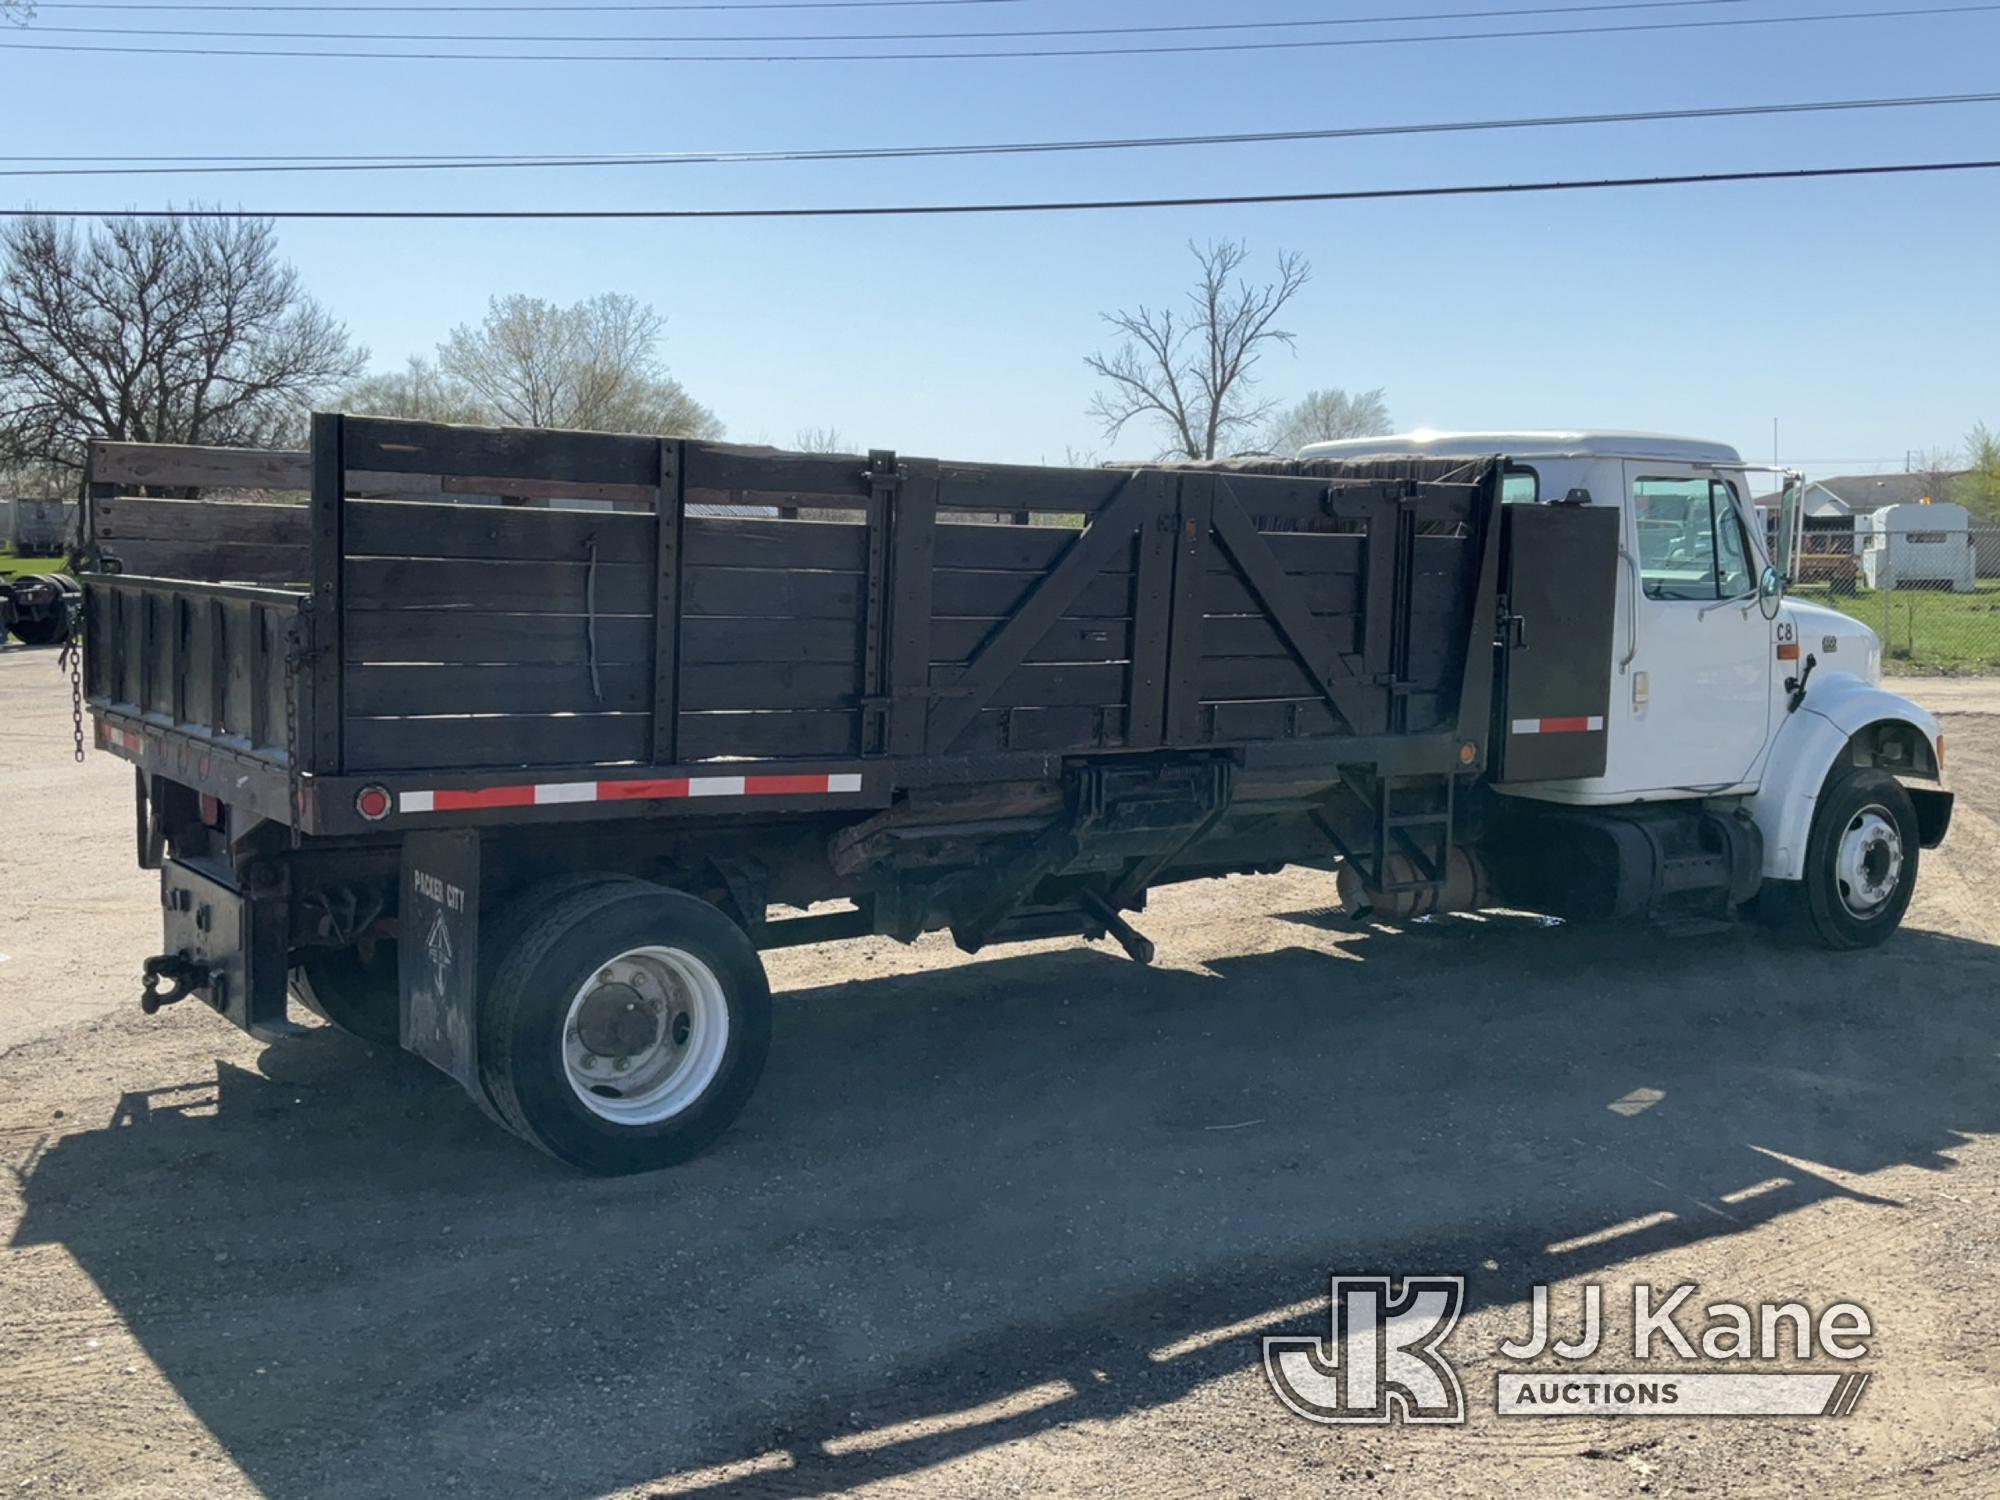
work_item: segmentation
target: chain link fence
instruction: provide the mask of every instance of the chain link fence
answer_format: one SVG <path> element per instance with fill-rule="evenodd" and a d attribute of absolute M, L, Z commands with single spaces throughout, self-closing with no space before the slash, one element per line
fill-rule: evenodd
<path fill-rule="evenodd" d="M 1882 639 L 1884 671 L 1893 675 L 2000 675 L 2000 525 L 1952 525 L 1953 517 L 1940 515 L 1936 526 L 1873 524 L 1875 518 L 1857 517 L 1853 525 L 1815 527 L 1809 520 L 1795 574 L 1795 595 L 1829 605 L 1867 624 Z"/>

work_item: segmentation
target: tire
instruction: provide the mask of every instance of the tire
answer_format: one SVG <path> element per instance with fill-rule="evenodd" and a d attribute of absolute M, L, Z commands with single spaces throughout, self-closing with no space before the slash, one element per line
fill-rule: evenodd
<path fill-rule="evenodd" d="M 40 647 L 59 644 L 68 636 L 68 624 L 66 614 L 59 612 L 55 614 L 34 619 L 18 618 L 13 621 L 11 627 L 13 633 L 24 645 Z"/>
<path fill-rule="evenodd" d="M 688 1160 L 712 1143 L 741 1112 L 761 1075 L 769 1048 L 772 1004 L 761 960 L 743 932 L 717 907 L 696 898 L 629 879 L 574 887 L 539 903 L 531 890 L 515 906 L 534 915 L 507 928 L 516 935 L 496 947 L 479 1014 L 481 1079 L 488 1096 L 510 1127 L 540 1149 L 571 1165 L 604 1175 L 650 1171 Z"/>
<path fill-rule="evenodd" d="M 1803 880 L 1780 888 L 1779 900 L 1772 904 L 1790 916 L 1791 924 L 1831 950 L 1852 950 L 1878 946 L 1898 929 L 1914 892 L 1920 857 L 1919 827 L 1910 794 L 1888 773 L 1870 768 L 1852 768 L 1836 774 L 1822 791 L 1808 840 Z"/>
<path fill-rule="evenodd" d="M 336 1028 L 369 1043 L 393 1048 L 400 1046 L 400 997 L 398 944 L 393 940 L 382 939 L 369 943 L 366 954 L 360 946 L 334 950 L 304 958 L 293 970 L 292 991 L 304 1006 Z"/>

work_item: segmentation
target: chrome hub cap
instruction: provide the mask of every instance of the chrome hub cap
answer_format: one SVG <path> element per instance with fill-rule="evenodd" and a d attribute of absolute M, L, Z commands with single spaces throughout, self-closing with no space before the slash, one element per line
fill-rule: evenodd
<path fill-rule="evenodd" d="M 652 1125 L 680 1113 L 704 1093 L 719 1072 L 728 1041 L 729 1013 L 720 982 L 706 964 L 683 949 L 648 947 L 626 951 L 604 964 L 579 988 L 568 1008 L 561 1042 L 565 1077 L 580 1102 L 594 1114 L 622 1125 Z"/>
<path fill-rule="evenodd" d="M 1836 880 L 1842 904 L 1852 916 L 1865 920 L 1880 914 L 1897 889 L 1904 862 L 1903 844 L 1897 825 L 1885 808 L 1872 804 L 1856 813 L 1843 831 L 1837 853 Z"/>

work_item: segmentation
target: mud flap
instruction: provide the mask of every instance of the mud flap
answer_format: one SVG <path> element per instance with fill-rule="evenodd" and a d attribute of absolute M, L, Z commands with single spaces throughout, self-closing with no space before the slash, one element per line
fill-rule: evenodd
<path fill-rule="evenodd" d="M 457 1080 L 476 1099 L 480 1099 L 476 1030 L 480 849 L 477 831 L 454 830 L 409 834 L 403 843 L 399 927 L 402 1046 Z"/>

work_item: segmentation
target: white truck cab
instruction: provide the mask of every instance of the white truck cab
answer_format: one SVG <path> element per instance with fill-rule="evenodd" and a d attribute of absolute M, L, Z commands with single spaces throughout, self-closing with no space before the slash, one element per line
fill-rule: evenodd
<path fill-rule="evenodd" d="M 1950 819 L 1951 795 L 1942 787 L 1943 745 L 1936 719 L 1910 700 L 1882 689 L 1880 640 L 1865 625 L 1837 611 L 1785 595 L 1797 537 L 1802 481 L 1788 474 L 1774 555 L 1746 480 L 1763 470 L 1721 443 L 1639 432 L 1577 430 L 1416 433 L 1310 445 L 1300 458 L 1507 456 L 1504 499 L 1511 504 L 1602 506 L 1620 511 L 1612 678 L 1606 714 L 1506 726 L 1509 731 L 1604 734 L 1603 774 L 1497 788 L 1502 794 L 1583 808 L 1697 802 L 1711 809 L 1742 809 L 1757 827 L 1769 906 L 1793 906 L 1835 947 L 1880 942 L 1898 924 L 1914 883 L 1918 849 L 1941 842 Z M 1514 621 L 1531 651 L 1535 621 Z"/>

